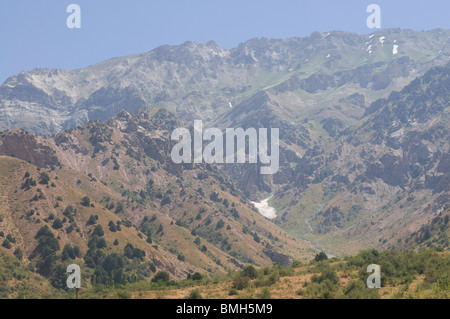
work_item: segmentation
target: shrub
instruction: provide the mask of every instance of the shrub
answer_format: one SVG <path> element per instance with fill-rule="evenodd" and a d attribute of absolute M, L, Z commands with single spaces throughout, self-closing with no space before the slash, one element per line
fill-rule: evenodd
<path fill-rule="evenodd" d="M 364 282 L 358 280 L 356 281 L 351 281 L 344 289 L 344 294 L 343 298 L 354 299 L 379 299 L 380 297 L 377 289 L 369 289 Z"/>
<path fill-rule="evenodd" d="M 169 281 L 170 279 L 170 277 L 168 273 L 163 271 L 158 271 L 152 279 L 151 281 L 156 283 L 157 282 L 161 282 L 165 283 Z"/>
<path fill-rule="evenodd" d="M 220 220 L 219 221 L 216 226 L 216 229 L 219 229 L 224 227 L 224 225 L 225 225 L 223 220 L 222 219 Z"/>
<path fill-rule="evenodd" d="M 87 196 L 86 196 L 82 198 L 81 201 L 81 205 L 86 206 L 84 207 L 89 207 L 91 203 L 91 201 L 89 197 Z"/>
<path fill-rule="evenodd" d="M 262 289 L 262 291 L 256 296 L 260 299 L 270 299 L 271 297 L 271 293 L 269 289 L 269 288 L 266 287 Z"/>
<path fill-rule="evenodd" d="M 233 288 L 237 290 L 242 290 L 248 287 L 250 282 L 250 279 L 247 277 L 238 276 L 236 277 L 235 277 L 232 284 L 232 288 Z"/>
<path fill-rule="evenodd" d="M 109 230 L 112 232 L 117 232 L 117 226 L 111 221 L 110 220 L 109 226 Z"/>
<path fill-rule="evenodd" d="M 199 299 L 203 299 L 203 298 L 198 289 L 194 289 L 196 290 L 192 290 L 186 298 L 187 299 L 194 299 L 192 300 Z"/>
<path fill-rule="evenodd" d="M 8 239 L 5 239 L 2 244 L 3 247 L 7 249 L 11 249 L 12 245 L 11 247 L 11 244 Z"/>
<path fill-rule="evenodd" d="M 44 185 L 48 185 L 48 184 L 50 180 L 50 176 L 45 172 L 41 172 L 39 179 L 39 183 Z"/>
<path fill-rule="evenodd" d="M 56 230 L 60 229 L 64 226 L 63 225 L 62 221 L 58 218 L 56 218 L 52 225 L 52 228 Z"/>
<path fill-rule="evenodd" d="M 254 279 L 258 277 L 258 275 L 257 271 L 252 265 L 248 265 L 243 269 L 242 274 L 243 277 L 247 277 L 251 279 Z"/>
<path fill-rule="evenodd" d="M 319 262 L 324 260 L 328 260 L 328 257 L 323 251 L 321 252 L 317 254 L 316 253 L 315 260 L 317 262 Z"/>
<path fill-rule="evenodd" d="M 231 296 L 237 295 L 238 293 L 236 289 L 232 288 L 229 290 L 229 291 L 228 295 Z"/>
<path fill-rule="evenodd" d="M 10 234 L 9 233 L 6 237 L 6 239 L 10 241 L 10 242 L 14 244 L 15 242 L 16 244 L 16 241 L 14 237 Z"/>
<path fill-rule="evenodd" d="M 91 215 L 88 220 L 86 225 L 93 225 L 97 223 L 98 217 L 98 216 Z"/>
<path fill-rule="evenodd" d="M 197 274 L 196 272 L 193 276 L 192 274 L 192 280 L 197 281 L 199 281 L 203 279 L 203 275 L 197 272 Z"/>
<path fill-rule="evenodd" d="M 338 283 L 340 278 L 336 272 L 332 270 L 329 270 L 325 272 L 319 277 L 318 282 L 321 282 L 325 280 L 330 280 L 333 284 L 337 284 Z"/>
<path fill-rule="evenodd" d="M 14 255 L 20 260 L 24 259 L 23 258 L 23 253 L 21 249 L 19 248 L 18 248 L 14 251 Z"/>
<path fill-rule="evenodd" d="M 116 208 L 114 212 L 116 213 L 114 214 L 118 214 L 122 212 L 123 212 L 124 207 L 122 202 L 118 202 Z"/>
<path fill-rule="evenodd" d="M 93 232 L 93 235 L 96 235 L 100 237 L 104 236 L 104 232 L 102 226 L 100 225 L 96 225 Z"/>

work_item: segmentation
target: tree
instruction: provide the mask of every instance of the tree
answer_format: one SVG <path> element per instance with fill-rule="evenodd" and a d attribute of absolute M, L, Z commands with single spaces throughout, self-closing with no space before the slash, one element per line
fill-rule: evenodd
<path fill-rule="evenodd" d="M 193 274 L 191 278 L 193 279 L 191 280 L 198 281 L 203 279 L 203 275 L 197 272 L 196 274 L 195 272 L 194 276 Z"/>
<path fill-rule="evenodd" d="M 87 225 L 90 226 L 88 225 L 93 225 L 97 223 L 98 217 L 99 216 L 91 215 L 88 220 Z"/>
<path fill-rule="evenodd" d="M 223 220 L 222 219 L 220 220 L 219 221 L 216 226 L 216 229 L 219 229 L 224 227 L 224 225 L 225 225 Z"/>
<path fill-rule="evenodd" d="M 151 281 L 156 283 L 157 282 L 164 282 L 164 283 L 169 281 L 170 279 L 170 277 L 168 273 L 163 271 L 158 271 L 160 272 L 157 272 Z"/>
<path fill-rule="evenodd" d="M 243 269 L 242 274 L 243 277 L 247 277 L 251 279 L 254 279 L 258 277 L 258 275 L 257 271 L 252 265 L 248 265 Z"/>
<path fill-rule="evenodd" d="M 91 201 L 89 197 L 87 196 L 86 196 L 82 198 L 81 203 L 83 206 L 88 207 L 90 206 L 90 201 Z"/>
<path fill-rule="evenodd" d="M 10 234 L 9 233 L 6 237 L 6 239 L 10 241 L 10 243 L 14 243 L 12 244 L 16 243 L 16 241 L 14 237 Z"/>
<path fill-rule="evenodd" d="M 39 179 L 39 183 L 41 184 L 48 185 L 49 181 L 50 181 L 50 177 L 48 173 L 44 172 L 41 172 Z"/>
<path fill-rule="evenodd" d="M 14 255 L 20 260 L 24 259 L 23 258 L 23 253 L 21 249 L 19 248 L 18 248 L 14 251 Z"/>
<path fill-rule="evenodd" d="M 5 239 L 3 242 L 2 246 L 7 249 L 11 249 L 12 245 L 11 247 L 11 244 L 8 239 Z"/>
<path fill-rule="evenodd" d="M 58 218 L 56 218 L 52 225 L 52 228 L 56 229 L 54 230 L 60 229 L 64 226 L 63 225 L 62 221 Z"/>
<path fill-rule="evenodd" d="M 104 236 L 104 232 L 102 227 L 99 223 L 99 225 L 96 225 L 93 232 L 93 235 L 96 235 L 100 237 Z"/>
<path fill-rule="evenodd" d="M 63 262 L 64 261 L 68 259 L 74 259 L 77 257 L 76 254 L 75 250 L 70 244 L 66 244 L 63 249 L 61 258 Z"/>
<path fill-rule="evenodd" d="M 118 214 L 122 212 L 123 212 L 124 207 L 122 202 L 118 202 L 115 210 L 115 213 Z"/>
<path fill-rule="evenodd" d="M 219 202 L 222 200 L 219 198 L 219 194 L 216 192 L 212 192 L 210 195 L 210 199 L 215 202 Z"/>
<path fill-rule="evenodd" d="M 109 226 L 109 230 L 112 232 L 117 232 L 117 228 L 116 224 L 112 221 L 110 221 L 108 225 Z"/>
<path fill-rule="evenodd" d="M 36 264 L 38 272 L 43 275 L 48 277 L 51 273 L 57 259 L 56 253 L 60 248 L 58 240 L 54 236 L 48 226 L 44 226 L 38 231 L 35 237 L 38 241 L 38 245 L 34 251 L 30 258 L 32 258 L 39 253 L 41 258 Z"/>
<path fill-rule="evenodd" d="M 321 252 L 317 254 L 316 253 L 315 260 L 317 262 L 321 262 L 319 261 L 327 260 L 328 258 L 328 257 L 323 251 Z"/>

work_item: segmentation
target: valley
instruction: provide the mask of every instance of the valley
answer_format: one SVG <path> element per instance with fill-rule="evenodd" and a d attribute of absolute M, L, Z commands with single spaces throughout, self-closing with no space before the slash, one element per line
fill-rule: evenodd
<path fill-rule="evenodd" d="M 342 32 L 312 33 L 309 37 L 281 39 L 254 38 L 228 50 L 211 41 L 204 44 L 189 42 L 176 46 L 161 46 L 149 52 L 111 59 L 79 70 L 36 69 L 9 77 L 0 87 L 0 252 L 4 264 L 16 267 L 0 285 L 1 297 L 22 297 L 21 282 L 36 296 L 64 296 L 65 265 L 69 263 L 81 264 L 86 298 L 98 296 L 140 298 L 184 298 L 197 289 L 206 289 L 205 298 L 260 298 L 267 297 L 344 298 L 353 294 L 378 298 L 441 296 L 439 279 L 447 274 L 441 264 L 448 263 L 450 199 L 450 30 L 419 31 L 387 29 L 364 35 Z M 362 261 L 402 262 L 408 257 L 417 258 L 418 265 L 430 256 L 439 262 L 438 270 L 427 264 L 427 271 L 440 274 L 436 277 L 417 268 L 413 277 L 401 274 L 407 285 L 396 281 L 393 270 L 388 276 L 392 285 L 374 296 L 361 287 Z M 216 148 L 227 141 L 226 131 L 234 129 L 250 132 L 280 132 L 265 140 L 273 143 L 269 162 L 257 162 L 251 140 L 229 154 Z M 243 272 L 251 266 L 259 274 L 254 278 L 242 279 Z M 263 174 L 267 164 L 277 164 L 273 174 Z M 323 251 L 331 261 L 314 260 Z M 233 288 L 234 280 L 244 282 L 246 288 Z M 330 275 L 329 282 L 322 283 L 332 270 L 340 276 Z"/>

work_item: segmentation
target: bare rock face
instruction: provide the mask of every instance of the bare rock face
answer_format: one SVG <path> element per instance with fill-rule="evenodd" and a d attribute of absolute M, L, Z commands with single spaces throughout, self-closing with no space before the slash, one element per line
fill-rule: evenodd
<path fill-rule="evenodd" d="M 269 250 L 267 250 L 267 249 L 263 251 L 273 262 L 284 266 L 288 266 L 292 264 L 294 260 L 293 259 L 291 256 L 279 253 L 275 251 Z"/>
<path fill-rule="evenodd" d="M 47 168 L 56 166 L 59 162 L 57 156 L 54 155 L 54 151 L 49 147 L 40 143 L 35 136 L 27 134 L 27 133 L 21 130 L 14 130 L 1 133 L 0 138 L 0 154 L 13 157 L 17 157 L 40 167 L 47 167 Z"/>

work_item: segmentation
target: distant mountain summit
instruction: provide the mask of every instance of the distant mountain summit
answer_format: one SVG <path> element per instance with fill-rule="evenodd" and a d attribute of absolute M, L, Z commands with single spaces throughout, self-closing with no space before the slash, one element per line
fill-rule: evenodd
<path fill-rule="evenodd" d="M 269 90 L 278 94 L 294 94 L 295 99 L 290 99 L 289 103 L 297 102 L 302 104 L 310 98 L 319 97 L 312 105 L 317 111 L 319 100 L 333 108 L 339 100 L 356 92 L 363 91 L 366 101 L 354 104 L 350 110 L 320 110 L 314 113 L 325 119 L 334 112 L 345 119 L 358 117 L 364 113 L 364 106 L 376 97 L 386 97 L 392 90 L 400 88 L 433 66 L 441 65 L 450 59 L 450 31 L 438 30 L 423 32 L 395 29 L 387 29 L 368 35 L 358 35 L 344 32 L 314 33 L 309 37 L 280 40 L 268 39 L 252 39 L 231 50 L 223 49 L 213 41 L 202 44 L 187 42 L 178 46 L 161 46 L 149 52 L 113 59 L 85 68 L 71 71 L 50 69 L 37 69 L 10 77 L 0 87 L 0 130 L 21 128 L 31 133 L 45 135 L 76 127 L 90 120 L 108 120 L 123 109 L 133 113 L 146 106 L 155 106 L 170 110 L 181 120 L 191 121 L 196 118 L 211 122 L 230 111 L 230 106 L 248 102 L 256 94 Z M 334 132 L 341 124 L 328 122 L 327 129 Z"/>

